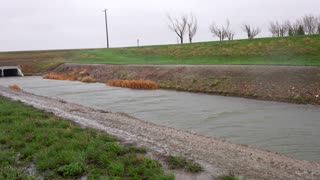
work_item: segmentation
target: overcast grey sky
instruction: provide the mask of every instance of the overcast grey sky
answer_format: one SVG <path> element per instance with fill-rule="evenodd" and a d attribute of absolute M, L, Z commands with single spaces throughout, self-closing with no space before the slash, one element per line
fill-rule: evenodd
<path fill-rule="evenodd" d="M 320 0 L 225 0 L 221 1 L 215 0 L 0 0 L 0 51 L 28 50 L 78 48 L 97 48 L 106 46 L 105 35 L 105 29 L 103 9 L 108 7 L 110 38 L 110 47 L 135 46 L 138 37 L 141 45 L 164 44 L 171 44 L 176 43 L 176 35 L 168 29 L 167 13 L 173 16 L 180 16 L 184 14 L 192 12 L 197 16 L 199 24 L 199 30 L 194 41 L 211 41 L 217 39 L 212 37 L 208 27 L 214 21 L 217 25 L 224 24 L 226 17 L 230 20 L 232 29 L 236 32 L 236 38 L 244 38 L 245 34 L 241 31 L 240 26 L 245 22 L 259 26 L 262 30 L 261 36 L 270 36 L 268 29 L 269 22 L 273 20 L 285 20 L 289 19 L 294 20 L 306 14 L 310 14 L 320 15 Z"/>

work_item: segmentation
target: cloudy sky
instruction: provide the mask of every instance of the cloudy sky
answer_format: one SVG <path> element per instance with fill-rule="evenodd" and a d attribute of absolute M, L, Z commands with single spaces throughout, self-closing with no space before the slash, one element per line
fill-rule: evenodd
<path fill-rule="evenodd" d="M 110 39 L 110 46 L 114 47 L 135 46 L 139 37 L 141 45 L 164 44 L 171 44 L 176 43 L 176 35 L 168 29 L 168 23 L 167 14 L 174 16 L 180 16 L 191 12 L 198 17 L 199 29 L 194 41 L 207 41 L 218 40 L 211 35 L 208 27 L 213 21 L 218 25 L 222 25 L 227 18 L 230 20 L 232 29 L 236 32 L 236 38 L 244 38 L 245 34 L 241 30 L 240 26 L 244 23 L 248 23 L 258 26 L 263 30 L 260 36 L 270 36 L 268 29 L 269 22 L 273 20 L 283 21 L 289 19 L 294 20 L 306 14 L 311 14 L 320 15 L 320 0 L 225 0 L 221 1 L 213 0 L 0 0 L 0 51 L 32 50 L 53 49 L 78 48 L 97 48 L 106 46 L 104 16 L 102 9 L 108 8 Z"/>

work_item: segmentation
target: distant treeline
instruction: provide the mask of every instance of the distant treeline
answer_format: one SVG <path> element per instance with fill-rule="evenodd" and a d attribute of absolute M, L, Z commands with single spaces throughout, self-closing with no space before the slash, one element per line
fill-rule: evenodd
<path fill-rule="evenodd" d="M 311 14 L 310 15 L 306 15 L 292 22 L 289 20 L 283 22 L 275 21 L 270 22 L 269 30 L 273 38 L 274 37 L 280 37 L 300 35 L 311 35 L 320 34 L 320 16 L 316 16 Z M 189 15 L 184 15 L 179 18 L 172 18 L 169 14 L 168 16 L 169 22 L 170 20 L 169 27 L 179 38 L 179 43 L 184 44 L 184 37 L 187 33 L 190 44 L 197 32 L 198 28 L 197 18 L 192 13 Z M 214 22 L 209 26 L 210 31 L 214 37 L 218 37 L 220 41 L 224 41 L 225 39 L 230 40 L 234 40 L 235 33 L 230 27 L 230 22 L 227 18 L 226 24 L 221 26 L 217 26 Z M 245 23 L 240 27 L 246 34 L 249 39 L 253 39 L 259 34 L 261 33 L 261 29 L 250 24 Z"/>

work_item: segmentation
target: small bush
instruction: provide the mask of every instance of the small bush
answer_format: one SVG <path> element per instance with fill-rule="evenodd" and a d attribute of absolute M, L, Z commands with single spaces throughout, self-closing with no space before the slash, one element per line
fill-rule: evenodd
<path fill-rule="evenodd" d="M 10 89 L 18 91 L 22 91 L 22 89 L 17 85 L 11 85 L 7 87 L 11 88 Z"/>
<path fill-rule="evenodd" d="M 222 175 L 224 176 L 220 176 L 219 175 L 218 180 L 246 180 L 246 178 L 240 178 L 234 175 Z"/>
<path fill-rule="evenodd" d="M 144 154 L 148 151 L 144 148 L 142 147 L 131 146 L 127 146 L 125 150 L 126 153 L 137 153 Z"/>
<path fill-rule="evenodd" d="M 168 161 L 170 170 L 171 169 L 180 169 L 184 168 L 187 162 L 187 160 L 185 158 L 173 156 L 169 156 Z"/>
<path fill-rule="evenodd" d="M 108 80 L 106 84 L 110 86 L 121 87 L 129 88 L 134 89 L 158 89 L 158 87 L 156 83 L 152 81 L 148 80 Z"/>
<path fill-rule="evenodd" d="M 199 164 L 194 162 L 189 162 L 186 167 L 186 170 L 189 172 L 195 173 L 202 172 L 203 171 L 203 167 Z"/>
<path fill-rule="evenodd" d="M 186 171 L 193 173 L 197 173 L 203 171 L 203 167 L 199 164 L 194 162 L 181 157 L 171 156 L 169 156 L 167 160 L 169 165 L 169 168 L 172 169 L 184 169 Z"/>
<path fill-rule="evenodd" d="M 79 163 L 73 163 L 71 164 L 62 166 L 62 167 L 58 169 L 58 173 L 63 176 L 66 177 L 74 177 L 78 176 L 82 174 L 84 170 L 83 165 Z"/>

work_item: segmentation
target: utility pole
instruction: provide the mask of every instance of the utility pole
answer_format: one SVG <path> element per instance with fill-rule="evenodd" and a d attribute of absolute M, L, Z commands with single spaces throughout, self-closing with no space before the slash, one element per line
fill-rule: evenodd
<path fill-rule="evenodd" d="M 137 39 L 137 47 L 141 46 L 140 45 L 140 41 L 141 40 Z"/>
<path fill-rule="evenodd" d="M 107 12 L 107 9 L 103 10 L 104 14 L 105 12 L 105 16 L 106 30 L 106 36 L 107 44 L 107 48 L 109 48 L 109 41 L 108 28 Z"/>

